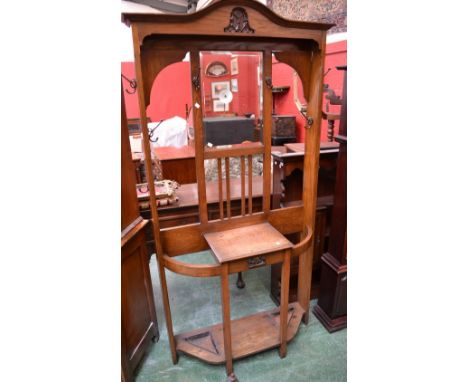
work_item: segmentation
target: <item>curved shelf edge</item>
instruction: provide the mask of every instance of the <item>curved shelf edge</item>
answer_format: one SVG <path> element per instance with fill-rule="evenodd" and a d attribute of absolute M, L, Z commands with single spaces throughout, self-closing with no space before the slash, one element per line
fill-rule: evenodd
<path fill-rule="evenodd" d="M 198 277 L 209 277 L 220 276 L 221 272 L 221 266 L 216 264 L 190 264 L 175 260 L 167 255 L 164 255 L 163 258 L 164 267 L 175 273 L 187 276 Z"/>
<path fill-rule="evenodd" d="M 305 238 L 297 244 L 293 246 L 292 250 L 292 254 L 293 256 L 297 256 L 303 253 L 311 247 L 312 241 L 313 232 L 311 226 L 307 224 L 306 227 L 306 231 L 307 233 Z"/>
<path fill-rule="evenodd" d="M 232 345 L 232 356 L 234 360 L 242 358 L 280 346 L 279 333 L 280 328 L 279 324 L 280 320 L 279 307 L 271 310 L 254 314 L 252 315 L 231 321 Z M 184 333 L 175 336 L 177 351 L 194 357 L 211 364 L 221 364 L 225 362 L 223 327 L 221 323 L 212 326 L 198 329 Z M 304 311 L 300 304 L 296 302 L 290 304 L 288 309 L 287 340 L 288 342 L 294 338 L 298 331 Z"/>

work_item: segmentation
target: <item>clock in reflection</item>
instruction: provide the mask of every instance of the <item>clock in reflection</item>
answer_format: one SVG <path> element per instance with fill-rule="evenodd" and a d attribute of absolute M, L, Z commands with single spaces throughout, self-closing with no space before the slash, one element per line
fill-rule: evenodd
<path fill-rule="evenodd" d="M 209 64 L 206 70 L 206 75 L 209 76 L 214 77 L 218 77 L 223 76 L 229 74 L 226 65 L 221 62 L 217 61 L 216 61 Z"/>

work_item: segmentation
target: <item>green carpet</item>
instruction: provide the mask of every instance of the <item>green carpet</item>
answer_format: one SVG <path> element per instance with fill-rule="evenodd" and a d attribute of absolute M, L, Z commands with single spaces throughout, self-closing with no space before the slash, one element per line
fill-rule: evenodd
<path fill-rule="evenodd" d="M 300 382 L 304 381 L 331 382 L 346 381 L 346 329 L 331 334 L 322 326 L 311 312 L 308 326 L 301 324 L 297 335 L 287 346 L 287 357 L 280 359 L 277 348 L 234 362 L 234 371 L 240 382 L 281 381 L 289 381 Z M 159 341 L 151 346 L 138 371 L 136 378 L 137 382 L 155 381 L 188 382 L 226 382 L 225 365 L 210 365 L 181 353 L 177 366 L 172 364 L 165 323 L 159 279 L 155 256 L 152 256 L 150 264 L 160 336 Z M 205 278 L 195 278 L 178 275 L 166 270 L 175 334 L 222 322 L 220 284 L 219 277 Z M 235 284 L 237 275 L 230 275 L 231 307 L 231 319 L 238 318 L 275 307 L 269 296 L 270 268 L 264 267 L 244 273 L 245 289 L 238 289 Z M 178 257 L 177 260 L 195 263 L 214 263 L 210 252 L 201 252 L 194 254 Z"/>

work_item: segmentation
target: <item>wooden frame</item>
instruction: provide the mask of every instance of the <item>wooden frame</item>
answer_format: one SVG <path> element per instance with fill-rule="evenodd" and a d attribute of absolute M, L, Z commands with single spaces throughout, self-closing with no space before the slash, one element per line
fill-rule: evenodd
<path fill-rule="evenodd" d="M 173 362 L 177 362 L 179 353 L 186 353 L 210 363 L 225 363 L 227 374 L 233 377 L 233 360 L 278 346 L 280 357 L 285 357 L 287 343 L 296 334 L 301 320 L 308 323 L 312 256 L 312 244 L 315 215 L 322 101 L 322 84 L 326 39 L 326 31 L 334 25 L 285 20 L 260 3 L 252 0 L 225 0 L 216 2 L 200 11 L 189 15 L 123 14 L 123 21 L 132 27 L 139 101 L 142 124 L 146 123 L 145 113 L 154 79 L 169 64 L 180 61 L 188 51 L 190 55 L 193 105 L 202 105 L 193 109 L 200 223 L 160 230 L 150 159 L 150 148 L 147 129 L 143 130 L 145 152 L 155 244 L 169 341 Z M 263 145 L 244 145 L 215 151 L 204 148 L 203 113 L 199 54 L 201 50 L 245 51 L 261 51 L 263 55 L 262 81 L 263 119 Z M 263 212 L 252 213 L 252 154 L 263 154 L 264 169 L 271 169 L 272 87 L 272 52 L 279 60 L 293 67 L 303 83 L 309 121 L 305 135 L 303 206 L 270 211 L 271 173 L 266 170 L 263 175 Z M 220 277 L 223 311 L 223 323 L 211 327 L 174 335 L 165 274 L 166 268 L 178 273 L 196 277 Z M 228 274 L 275 263 L 282 263 L 282 301 L 279 309 L 250 316 L 230 322 Z M 230 216 L 230 176 L 227 170 L 225 180 L 219 176 L 219 195 L 227 195 L 219 200 L 221 215 L 219 220 L 208 221 L 204 164 L 205 158 L 216 158 L 220 175 L 223 162 L 229 169 L 229 159 L 232 155 L 242 158 L 242 215 L 234 217 Z M 216 248 L 217 265 L 183 264 L 172 257 L 207 248 Z M 291 256 L 299 256 L 298 303 L 287 304 Z M 248 233 L 252 230 L 258 233 L 259 240 L 241 240 L 242 251 L 229 244 L 231 240 Z M 294 246 L 282 235 L 296 232 L 301 233 L 301 242 Z"/>

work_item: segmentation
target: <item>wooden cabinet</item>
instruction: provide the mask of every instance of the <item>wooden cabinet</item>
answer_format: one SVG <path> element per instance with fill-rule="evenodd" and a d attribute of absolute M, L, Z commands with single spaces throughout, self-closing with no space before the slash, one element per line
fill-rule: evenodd
<path fill-rule="evenodd" d="M 125 115 L 125 107 L 122 93 L 121 146 L 121 379 L 126 382 L 133 381 L 133 374 L 138 364 L 141 360 L 151 341 L 159 338 L 155 308 L 144 231 L 149 222 L 140 217 L 136 191 L 135 169 L 132 161 L 127 123 Z"/>
<path fill-rule="evenodd" d="M 333 211 L 332 216 L 330 238 L 330 244 L 328 250 L 321 258 L 321 269 L 320 292 L 317 304 L 314 308 L 313 312 L 328 331 L 332 332 L 346 327 L 347 323 L 347 106 L 346 67 L 338 67 L 337 69 L 345 70 L 339 132 L 335 139 L 340 144 L 339 149 Z"/>
<path fill-rule="evenodd" d="M 122 247 L 121 272 L 121 293 L 122 335 L 125 342 L 126 354 L 131 370 L 135 370 L 142 358 L 151 341 L 159 338 L 149 267 L 144 228 L 148 221 L 143 221 L 134 234 L 130 236 Z"/>
<path fill-rule="evenodd" d="M 296 142 L 296 119 L 294 115 L 272 115 L 272 145 L 282 145 L 288 143 Z"/>
<path fill-rule="evenodd" d="M 184 146 L 180 147 L 158 147 L 153 149 L 155 156 L 160 163 L 162 179 L 173 180 L 181 184 L 193 183 L 196 182 L 195 161 L 195 153 L 193 148 L 189 146 Z"/>

